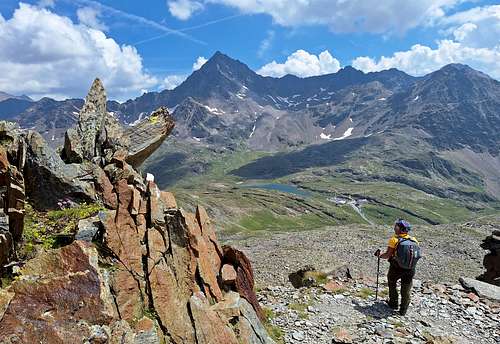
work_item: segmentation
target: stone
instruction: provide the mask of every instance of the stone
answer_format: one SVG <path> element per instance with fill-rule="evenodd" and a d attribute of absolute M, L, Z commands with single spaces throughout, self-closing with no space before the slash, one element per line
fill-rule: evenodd
<path fill-rule="evenodd" d="M 232 285 L 236 282 L 237 276 L 237 274 L 233 266 L 229 264 L 225 264 L 222 268 L 221 274 L 223 283 L 226 284 Z"/>
<path fill-rule="evenodd" d="M 479 301 L 479 298 L 476 294 L 472 293 L 468 293 L 467 296 L 470 300 L 476 303 Z"/>
<path fill-rule="evenodd" d="M 135 326 L 135 330 L 136 334 L 134 340 L 134 344 L 160 344 L 164 341 L 161 341 L 161 336 L 158 331 L 156 322 L 149 318 L 144 317 L 139 320 Z"/>
<path fill-rule="evenodd" d="M 10 232 L 5 230 L 0 230 L 0 267 L 8 263 L 9 261 L 10 256 L 14 249 L 13 244 L 12 236 Z M 5 215 L 3 218 L 6 219 Z"/>
<path fill-rule="evenodd" d="M 99 79 L 95 79 L 86 97 L 84 106 L 79 113 L 78 126 L 71 128 L 66 132 L 63 154 L 65 161 L 69 162 L 80 163 L 84 161 L 91 161 L 96 157 L 100 157 L 100 148 L 96 144 L 103 139 L 99 136 L 104 128 L 106 112 L 106 94 L 103 85 Z"/>
<path fill-rule="evenodd" d="M 80 111 L 77 125 L 66 132 L 64 147 L 62 154 L 63 159 L 68 163 L 81 163 L 85 161 L 91 161 L 103 166 L 118 159 L 126 162 L 136 168 L 157 149 L 171 132 L 174 126 L 174 122 L 167 109 L 162 107 L 155 111 L 151 115 L 135 125 L 127 128 L 122 127 L 118 120 L 106 111 L 106 93 L 100 79 L 95 79 L 85 100 L 85 104 Z"/>
<path fill-rule="evenodd" d="M 296 331 L 292 332 L 292 338 L 295 340 L 299 341 L 303 341 L 305 338 L 305 336 L 303 332 L 301 331 Z"/>
<path fill-rule="evenodd" d="M 338 328 L 333 331 L 333 333 L 332 344 L 348 344 L 353 343 L 353 339 L 351 335 L 347 329 L 343 328 Z"/>
<path fill-rule="evenodd" d="M 240 302 L 240 320 L 238 324 L 238 328 L 241 334 L 240 337 L 240 341 L 245 344 L 275 344 L 274 340 L 270 337 L 266 329 L 262 324 L 255 311 L 253 306 L 245 299 L 241 297 Z"/>
<path fill-rule="evenodd" d="M 49 147 L 40 134 L 29 131 L 26 136 L 26 141 L 28 149 L 24 171 L 24 175 L 26 192 L 29 196 L 35 208 L 40 210 L 53 209 L 57 207 L 57 204 L 60 200 L 67 199 L 80 203 L 85 202 L 90 203 L 94 202 L 97 198 L 93 174 L 94 166 L 87 164 L 65 164 L 56 152 Z"/>
<path fill-rule="evenodd" d="M 77 241 L 60 249 L 44 253 L 29 261 L 22 270 L 21 278 L 13 282 L 6 292 L 11 294 L 9 302 L 0 320 L 0 342 L 7 340 L 7 335 L 12 340 L 29 343 L 59 343 L 80 342 L 82 336 L 91 337 L 93 325 L 109 324 L 115 316 L 112 309 L 108 308 L 109 303 L 103 301 L 100 284 L 100 276 L 97 264 L 97 251 L 86 243 Z"/>
<path fill-rule="evenodd" d="M 126 161 L 131 165 L 136 168 L 139 166 L 159 147 L 174 128 L 174 122 L 166 107 L 162 107 L 151 113 L 149 117 L 144 119 L 134 126 L 130 127 L 125 134 L 130 143 L 129 142 L 128 154 Z"/>
<path fill-rule="evenodd" d="M 264 322 L 265 318 L 263 312 L 260 306 L 254 291 L 254 279 L 252 267 L 250 261 L 244 254 L 244 253 L 229 246 L 223 246 L 222 248 L 224 253 L 223 260 L 223 264 L 231 264 L 236 268 L 237 276 L 235 286 L 237 292 L 251 304 L 260 320 Z"/>
<path fill-rule="evenodd" d="M 483 297 L 495 301 L 500 302 L 500 287 L 480 281 L 469 278 L 461 277 L 459 280 L 463 287 L 467 290 L 471 290 L 475 292 L 479 297 Z"/>
<path fill-rule="evenodd" d="M 480 246 L 484 249 L 490 251 L 485 256 L 483 260 L 483 265 L 486 270 L 483 274 L 478 277 L 478 279 L 488 283 L 500 286 L 500 230 L 494 230 L 491 235 L 490 235 L 485 238 Z"/>
<path fill-rule="evenodd" d="M 193 319 L 196 332 L 196 343 L 203 344 L 210 344 L 214 343 L 227 344 L 238 344 L 238 340 L 235 334 L 231 329 L 228 322 L 219 316 L 217 312 L 211 310 L 208 301 L 202 293 L 196 293 L 190 298 L 189 305 Z"/>
<path fill-rule="evenodd" d="M 95 187 L 97 192 L 100 196 L 105 206 L 110 209 L 115 209 L 117 206 L 117 196 L 111 183 L 108 177 L 103 169 L 96 165 L 93 171 Z"/>
<path fill-rule="evenodd" d="M 173 194 L 170 192 L 161 191 L 160 196 L 161 199 L 166 209 L 169 209 L 178 208 L 176 200 Z"/>
<path fill-rule="evenodd" d="M 93 241 L 97 234 L 99 230 L 99 226 L 100 222 L 98 217 L 96 215 L 95 217 L 79 220 L 77 227 L 77 232 L 75 235 L 75 240 L 81 240 L 89 242 Z"/>
<path fill-rule="evenodd" d="M 241 299 L 240 295 L 236 292 L 230 291 L 225 294 L 222 300 L 215 304 L 211 306 L 211 309 L 227 319 L 237 318 L 240 315 Z"/>
<path fill-rule="evenodd" d="M 343 289 L 344 287 L 342 283 L 338 281 L 334 280 L 330 280 L 330 281 L 326 283 L 323 287 L 326 290 L 330 292 L 336 292 Z"/>

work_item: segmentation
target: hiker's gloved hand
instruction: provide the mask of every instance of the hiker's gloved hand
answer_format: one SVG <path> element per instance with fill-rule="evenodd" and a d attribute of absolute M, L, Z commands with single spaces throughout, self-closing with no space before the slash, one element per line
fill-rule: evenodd
<path fill-rule="evenodd" d="M 381 253 L 380 249 L 377 249 L 374 254 L 376 257 L 379 257 Z"/>

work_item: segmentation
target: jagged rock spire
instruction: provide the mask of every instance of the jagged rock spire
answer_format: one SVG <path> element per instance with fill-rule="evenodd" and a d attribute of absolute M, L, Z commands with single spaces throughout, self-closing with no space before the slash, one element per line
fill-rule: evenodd
<path fill-rule="evenodd" d="M 120 151 L 120 156 L 124 157 L 133 167 L 137 167 L 156 150 L 170 133 L 175 125 L 167 109 L 163 107 L 152 113 L 150 117 L 143 120 L 133 127 L 125 128 L 111 115 L 106 111 L 106 93 L 101 81 L 97 77 L 93 83 L 86 98 L 85 103 L 79 114 L 79 120 L 77 126 L 70 129 L 66 132 L 64 150 L 61 157 L 68 163 L 80 163 L 84 161 L 92 161 L 102 166 L 109 162 L 115 153 Z"/>
<path fill-rule="evenodd" d="M 86 98 L 85 103 L 79 114 L 78 126 L 71 128 L 66 132 L 63 156 L 66 162 L 75 163 L 79 163 L 85 161 L 91 161 L 95 158 L 101 156 L 97 144 L 100 140 L 99 136 L 103 128 L 107 113 L 106 108 L 106 94 L 102 82 L 97 77 L 93 83 Z"/>
<path fill-rule="evenodd" d="M 106 100 L 107 102 L 106 92 L 102 83 L 100 79 L 96 78 L 93 82 L 91 87 L 86 97 L 84 106 L 80 112 L 80 119 L 82 115 L 87 116 L 92 113 L 99 114 L 106 114 Z"/>

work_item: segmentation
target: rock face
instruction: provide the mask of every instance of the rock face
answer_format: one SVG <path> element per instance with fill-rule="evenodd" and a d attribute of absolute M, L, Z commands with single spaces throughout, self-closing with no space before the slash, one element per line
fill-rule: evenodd
<path fill-rule="evenodd" d="M 490 236 L 486 237 L 481 245 L 482 248 L 490 251 L 485 256 L 483 260 L 483 265 L 487 271 L 477 278 L 485 282 L 500 286 L 500 230 L 494 230 Z"/>
<path fill-rule="evenodd" d="M 160 109 L 135 129 L 114 129 L 105 110 L 105 96 L 101 83 L 96 79 L 88 96 L 77 127 L 68 131 L 63 156 L 65 163 L 32 133 L 20 135 L 28 147 L 29 160 L 33 164 L 28 171 L 35 177 L 38 169 L 42 169 L 49 185 L 60 175 L 68 177 L 68 168 L 88 171 L 88 184 L 93 195 L 105 208 L 98 217 L 80 221 L 76 241 L 67 246 L 43 253 L 25 264 L 18 279 L 0 293 L 0 342 L 45 343 L 193 343 L 201 344 L 224 343 L 272 343 L 259 319 L 264 318 L 253 289 L 254 283 L 251 264 L 242 252 L 218 244 L 213 225 L 204 209 L 199 206 L 194 215 L 178 208 L 173 194 L 160 190 L 150 178 L 144 180 L 131 164 L 140 164 L 168 134 L 173 126 L 165 109 Z M 223 267 L 233 272 L 231 285 L 223 282 Z M 11 245 L 14 234 L 10 229 L 11 237 L 5 239 L 0 232 L 0 246 Z M 29 187 L 28 198 L 37 191 Z M 2 171 L 12 167 L 0 156 L 6 167 Z M 78 178 L 71 187 L 80 187 Z M 49 157 L 43 163 L 39 156 Z M 98 252 L 91 240 L 97 241 Z"/>
<path fill-rule="evenodd" d="M 81 163 L 85 161 L 92 161 L 100 165 L 105 165 L 110 162 L 114 154 L 119 152 L 132 166 L 137 167 L 150 155 L 157 149 L 173 129 L 174 123 L 167 109 L 162 107 L 155 111 L 147 118 L 132 127 L 125 129 L 114 116 L 106 111 L 106 93 L 100 80 L 96 79 L 92 85 L 84 105 L 79 114 L 79 120 L 76 126 L 66 131 L 64 147 L 62 154 L 63 159 L 69 163 Z"/>
<path fill-rule="evenodd" d="M 16 126 L 12 123 L 0 122 L 0 139 L 3 143 L 0 147 L 0 250 L 0 268 L 7 262 L 11 256 L 15 256 L 14 245 L 14 241 L 19 240 L 22 234 L 24 217 L 25 187 L 24 178 L 22 172 L 25 161 L 25 147 L 22 141 L 18 139 L 15 134 L 18 130 Z"/>

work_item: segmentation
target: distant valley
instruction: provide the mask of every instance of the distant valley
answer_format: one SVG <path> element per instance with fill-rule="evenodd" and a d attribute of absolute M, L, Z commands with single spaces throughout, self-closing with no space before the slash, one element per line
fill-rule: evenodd
<path fill-rule="evenodd" d="M 123 103 L 108 100 L 108 110 L 124 123 L 132 125 L 160 106 L 168 106 L 177 124 L 173 134 L 145 163 L 143 170 L 154 174 L 160 186 L 175 192 L 186 208 L 198 202 L 218 211 L 213 215 L 226 231 L 284 230 L 312 229 L 334 224 L 357 223 L 388 223 L 398 216 L 404 216 L 417 223 L 437 224 L 459 221 L 500 212 L 500 82 L 465 65 L 451 64 L 423 77 L 414 77 L 394 69 L 366 74 L 348 66 L 333 74 L 304 78 L 288 75 L 281 78 L 261 77 L 242 63 L 219 52 L 175 89 L 148 93 Z M 0 118 L 18 121 L 23 127 L 38 129 L 53 146 L 62 144 L 65 130 L 76 122 L 76 117 L 83 104 L 81 99 L 58 101 L 47 98 L 35 101 L 25 97 L 0 97 Z M 278 189 L 258 188 L 262 184 L 286 185 L 308 192 L 306 196 Z M 335 198 L 349 200 L 344 203 L 331 201 Z M 364 200 L 358 207 L 354 206 L 358 200 Z"/>

